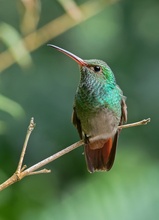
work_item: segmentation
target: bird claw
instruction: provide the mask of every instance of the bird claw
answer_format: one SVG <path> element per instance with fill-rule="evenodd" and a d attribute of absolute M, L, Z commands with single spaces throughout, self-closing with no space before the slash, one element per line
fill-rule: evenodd
<path fill-rule="evenodd" d="M 88 137 L 85 133 L 84 136 L 84 140 L 85 144 L 89 144 L 90 143 L 89 138 L 91 137 Z"/>

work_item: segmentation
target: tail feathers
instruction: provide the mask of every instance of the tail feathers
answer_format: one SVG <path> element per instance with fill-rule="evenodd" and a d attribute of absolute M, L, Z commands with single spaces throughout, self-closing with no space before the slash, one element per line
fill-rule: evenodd
<path fill-rule="evenodd" d="M 92 149 L 92 144 L 95 145 L 96 142 L 93 143 L 89 143 L 85 145 L 85 155 L 88 171 L 92 173 L 92 172 L 97 171 L 109 171 L 111 168 L 114 162 L 116 150 L 118 135 L 118 131 L 113 138 L 110 138 L 106 140 L 101 140 L 100 142 L 103 146 L 103 147 L 96 149 Z M 99 145 L 99 140 L 97 144 Z"/>

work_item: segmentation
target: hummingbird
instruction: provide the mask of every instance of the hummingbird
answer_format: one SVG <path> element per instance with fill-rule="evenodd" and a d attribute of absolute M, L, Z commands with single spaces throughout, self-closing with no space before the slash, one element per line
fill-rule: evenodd
<path fill-rule="evenodd" d="M 84 140 L 84 151 L 87 168 L 90 173 L 97 171 L 109 171 L 112 167 L 114 162 L 119 133 L 122 130 L 117 128 L 127 121 L 127 107 L 125 102 L 126 98 L 120 88 L 116 83 L 115 77 L 112 71 L 105 61 L 94 59 L 84 60 L 72 53 L 66 50 L 51 44 L 47 44 L 50 46 L 63 53 L 74 60 L 79 65 L 80 73 L 80 81 L 75 94 L 72 117 L 72 121 L 75 127 L 77 128 L 80 138 Z M 98 136 L 99 138 L 93 142 L 89 141 L 89 139 Z"/>

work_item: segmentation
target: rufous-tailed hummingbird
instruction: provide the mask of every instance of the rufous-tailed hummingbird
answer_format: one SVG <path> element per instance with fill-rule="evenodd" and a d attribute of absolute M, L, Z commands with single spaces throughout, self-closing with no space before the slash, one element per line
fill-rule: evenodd
<path fill-rule="evenodd" d="M 79 64 L 80 70 L 80 81 L 76 91 L 74 104 L 73 109 L 72 121 L 78 131 L 80 138 L 85 140 L 84 150 L 87 167 L 89 172 L 100 171 L 106 171 L 110 170 L 113 164 L 115 157 L 117 143 L 120 130 L 117 127 L 127 121 L 127 109 L 124 96 L 121 90 L 117 84 L 113 73 L 109 66 L 103 61 L 95 59 L 84 60 L 73 54 L 57 46 L 49 44 L 48 46 L 50 46 L 65 54 L 74 60 Z M 93 142 L 89 142 L 89 137 L 99 136 L 99 139 Z"/>

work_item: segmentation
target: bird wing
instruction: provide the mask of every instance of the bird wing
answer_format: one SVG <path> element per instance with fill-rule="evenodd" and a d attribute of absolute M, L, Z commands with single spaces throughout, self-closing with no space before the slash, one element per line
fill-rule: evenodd
<path fill-rule="evenodd" d="M 120 125 L 127 122 L 127 106 L 125 100 L 127 99 L 123 96 L 122 100 L 121 101 L 121 110 L 122 114 L 121 115 L 121 119 L 119 125 Z"/>
<path fill-rule="evenodd" d="M 78 117 L 77 116 L 76 109 L 77 108 L 73 107 L 72 120 L 72 122 L 77 129 L 80 137 L 82 140 L 82 132 L 81 123 Z"/>

